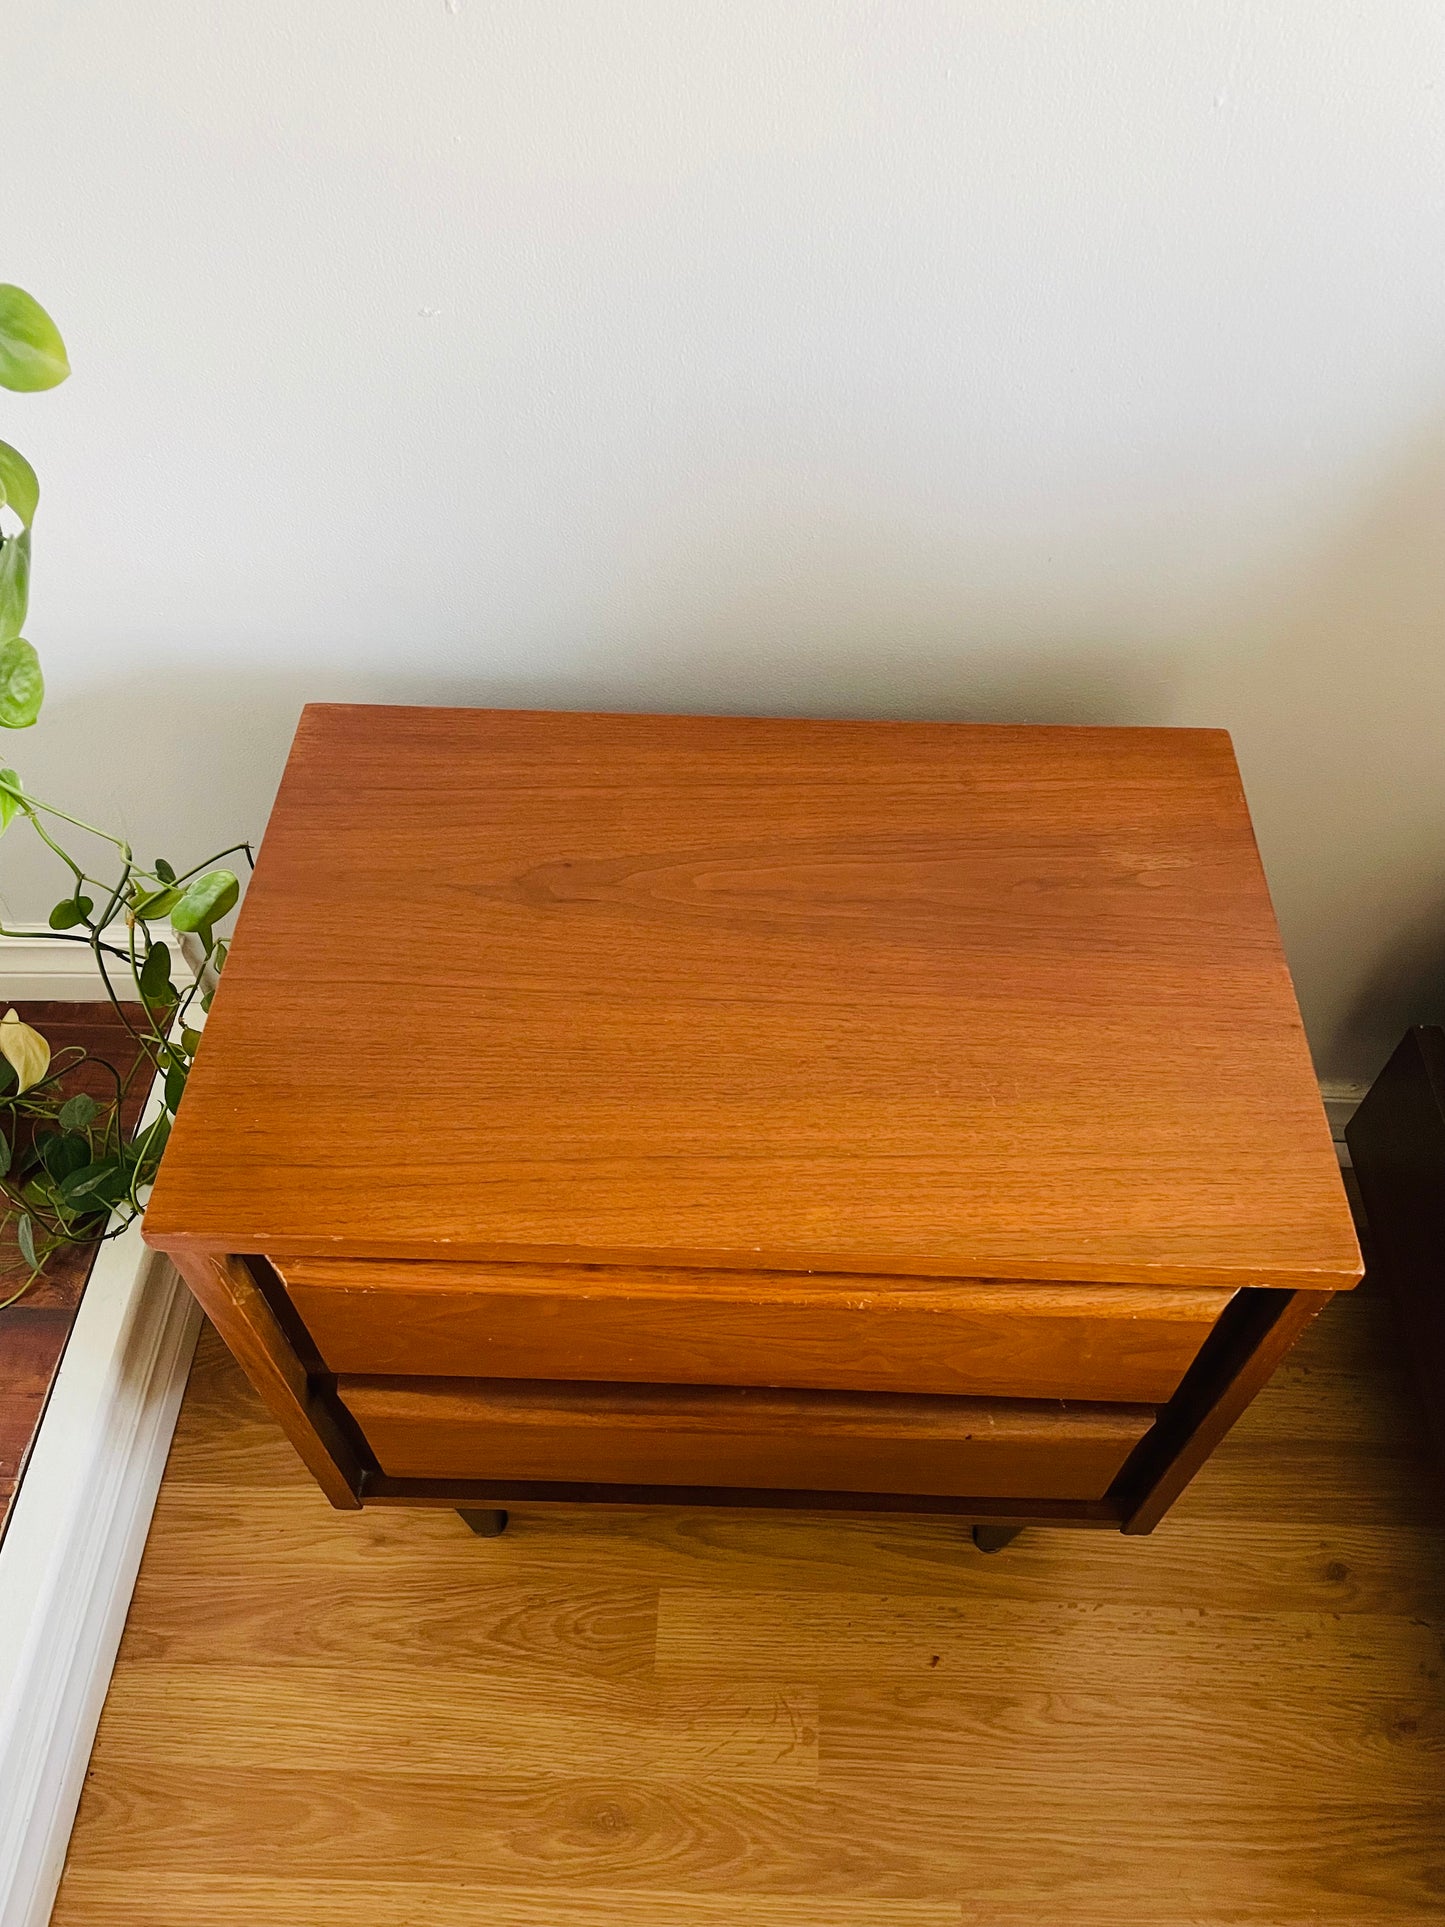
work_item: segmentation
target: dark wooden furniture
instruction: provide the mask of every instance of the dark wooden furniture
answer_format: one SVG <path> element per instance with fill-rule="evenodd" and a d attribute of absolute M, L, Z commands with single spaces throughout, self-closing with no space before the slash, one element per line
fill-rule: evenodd
<path fill-rule="evenodd" d="M 1359 1258 L 1228 740 L 1223 733 L 317 707 L 304 714 L 216 1004 L 147 1219 L 334 1503 L 445 1503 L 489 1531 L 512 1501 L 582 1500 L 949 1511 L 985 1526 L 990 1544 L 1029 1521 L 1150 1529 L 1328 1296 L 1358 1279 Z"/>
<path fill-rule="evenodd" d="M 1408 1031 L 1346 1128 L 1346 1138 L 1368 1221 L 1371 1275 L 1380 1279 L 1394 1301 L 1438 1466 L 1445 1472 L 1445 1028 L 1424 1025 Z"/>

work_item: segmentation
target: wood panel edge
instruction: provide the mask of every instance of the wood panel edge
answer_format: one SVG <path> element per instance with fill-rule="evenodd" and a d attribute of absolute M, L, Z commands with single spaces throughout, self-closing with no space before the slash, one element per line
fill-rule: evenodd
<path fill-rule="evenodd" d="M 589 1484 L 539 1481 L 396 1478 L 378 1474 L 367 1479 L 364 1494 L 365 1505 L 418 1505 L 442 1509 L 513 1504 L 611 1505 L 625 1507 L 723 1508 L 745 1510 L 833 1511 L 862 1514 L 935 1514 L 971 1521 L 1029 1526 L 1078 1526 L 1119 1530 L 1123 1514 L 1113 1499 L 1049 1501 L 959 1498 L 937 1495 L 886 1494 L 757 1488 Z"/>
<path fill-rule="evenodd" d="M 1108 1497 L 1120 1503 L 1126 1535 L 1146 1534 L 1155 1528 L 1273 1374 L 1288 1350 L 1333 1296 L 1333 1292 L 1256 1290 L 1238 1294 L 1173 1398 L 1126 1463 Z"/>
<path fill-rule="evenodd" d="M 179 1246 L 163 1247 L 216 1330 L 335 1508 L 359 1510 L 367 1470 L 334 1411 L 283 1329 L 245 1260 L 234 1254 L 203 1253 Z"/>
<path fill-rule="evenodd" d="M 1002 1284 L 1096 1288 L 1146 1288 L 1237 1292 L 1247 1288 L 1333 1292 L 1352 1289 L 1362 1277 L 1362 1262 L 1324 1268 L 1289 1265 L 1264 1271 L 1250 1263 L 1161 1264 L 1080 1256 L 1055 1262 L 985 1254 L 954 1254 L 946 1259 L 895 1251 L 876 1255 L 805 1250 L 740 1254 L 703 1247 L 677 1248 L 555 1245 L 517 1246 L 454 1238 L 446 1243 L 444 1263 L 504 1266 L 519 1271 L 546 1269 L 659 1272 L 692 1271 L 869 1280 L 876 1277 L 937 1283 Z M 245 1234 L 245 1249 L 264 1252 L 279 1269 L 294 1261 L 437 1263 L 438 1245 L 376 1234 L 292 1243 L 283 1232 L 258 1227 Z M 162 1228 L 146 1240 L 174 1257 L 183 1251 L 219 1256 L 235 1248 L 236 1239 Z M 1349 1211 L 1341 1191 L 1341 1211 Z"/>

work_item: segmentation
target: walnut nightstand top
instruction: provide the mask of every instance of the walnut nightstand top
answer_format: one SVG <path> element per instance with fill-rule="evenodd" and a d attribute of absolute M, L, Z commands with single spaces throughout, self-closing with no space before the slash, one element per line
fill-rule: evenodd
<path fill-rule="evenodd" d="M 318 706 L 304 713 L 204 1042 L 146 1220 L 152 1243 L 218 1251 L 692 1266 L 1098 1282 L 1339 1288 L 1359 1276 L 1358 1255 L 1228 736 L 1218 731 L 1018 727 Z"/>

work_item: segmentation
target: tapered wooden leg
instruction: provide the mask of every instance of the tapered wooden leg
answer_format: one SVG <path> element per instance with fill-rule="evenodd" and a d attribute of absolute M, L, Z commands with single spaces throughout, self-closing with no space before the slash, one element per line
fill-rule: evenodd
<path fill-rule="evenodd" d="M 1024 1528 L 983 1524 L 975 1524 L 972 1528 L 973 1543 L 981 1552 L 990 1553 L 1000 1551 L 1011 1543 Z"/>
<path fill-rule="evenodd" d="M 509 1516 L 506 1510 L 459 1508 L 458 1515 L 473 1533 L 482 1537 L 498 1536 L 505 1531 Z"/>

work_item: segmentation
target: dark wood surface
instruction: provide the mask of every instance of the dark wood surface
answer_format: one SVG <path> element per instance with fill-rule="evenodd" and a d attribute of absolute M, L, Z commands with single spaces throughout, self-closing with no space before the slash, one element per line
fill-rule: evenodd
<path fill-rule="evenodd" d="M 1147 1287 L 1047 1286 L 899 1278 L 670 1270 L 645 1272 L 599 1267 L 501 1267 L 297 1258 L 278 1265 L 291 1297 L 331 1371 L 380 1374 L 607 1380 L 914 1392 L 1014 1398 L 1078 1398 L 1158 1404 L 1170 1397 L 1231 1295 L 1227 1291 Z"/>
<path fill-rule="evenodd" d="M 1 1530 L 35 1436 L 75 1315 L 73 1311 L 57 1309 L 34 1309 L 19 1304 L 0 1311 L 0 1526 Z M 87 1267 L 94 1255 L 92 1247 L 85 1252 Z"/>
<path fill-rule="evenodd" d="M 1391 1295 L 1441 1477 L 1445 1479 L 1445 1029 L 1426 1025 L 1409 1030 L 1352 1118 L 1346 1133 L 1357 1182 L 1370 1218 L 1370 1272 Z"/>
<path fill-rule="evenodd" d="M 1228 738 L 1221 731 L 980 727 L 324 706 L 305 711 L 211 1023 L 148 1215 L 147 1236 L 168 1249 L 882 1272 L 1083 1282 L 1336 1288 L 1358 1277 L 1357 1253 Z M 377 943 L 379 915 L 399 940 Z"/>
<path fill-rule="evenodd" d="M 95 1245 L 64 1247 L 49 1258 L 41 1277 L 17 1303 L 0 1310 L 0 1529 L 1 1533 L 43 1413 L 95 1257 Z M 125 1075 L 136 1056 L 120 1019 L 107 1003 L 31 1002 L 14 1005 L 22 1020 L 42 1031 L 55 1053 L 76 1044 L 108 1058 Z M 13 1226 L 0 1237 L 0 1297 L 8 1296 L 24 1276 Z M 107 1096 L 115 1087 L 102 1075 L 82 1069 L 67 1079 L 66 1092 Z M 145 1094 L 137 1089 L 127 1113 L 127 1128 L 134 1128 Z M 140 1014 L 137 1007 L 126 1007 L 133 1021 Z"/>
<path fill-rule="evenodd" d="M 1155 1419 L 1152 1407 L 710 1387 L 536 1383 L 502 1380 L 341 1377 L 337 1388 L 388 1477 L 647 1483 L 693 1485 L 995 1498 L 1101 1500 L 1120 1467 Z"/>

